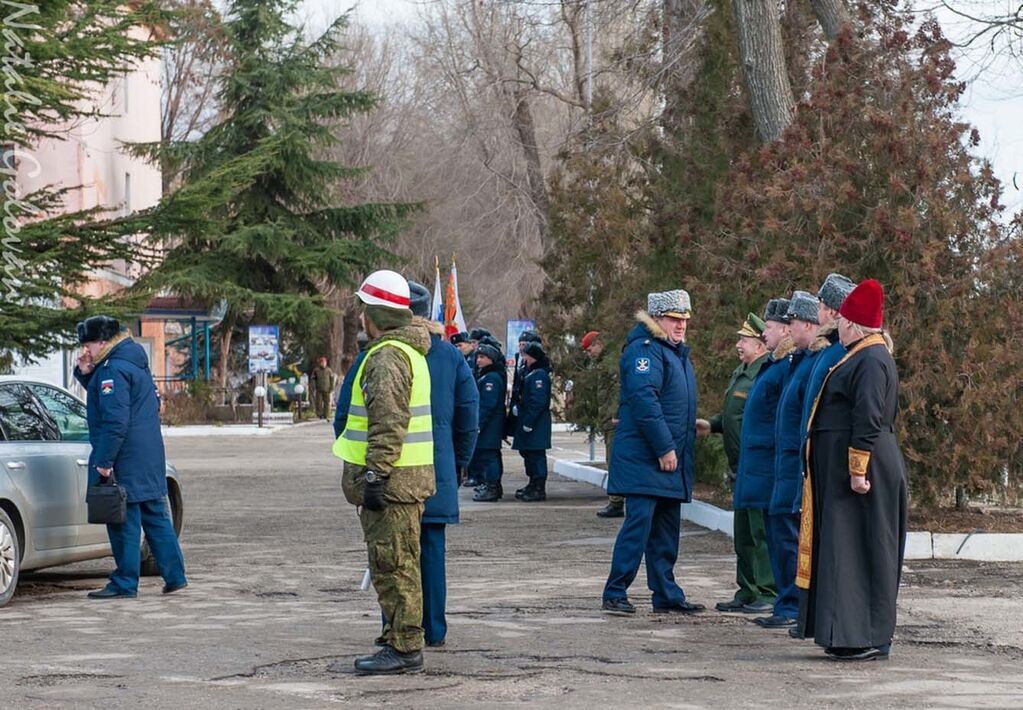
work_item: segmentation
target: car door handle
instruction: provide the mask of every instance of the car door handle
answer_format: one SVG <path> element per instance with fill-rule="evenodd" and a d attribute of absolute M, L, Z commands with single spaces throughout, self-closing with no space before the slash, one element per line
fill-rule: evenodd
<path fill-rule="evenodd" d="M 89 462 L 85 459 L 76 459 L 75 463 L 79 466 L 87 466 Z"/>
<path fill-rule="evenodd" d="M 7 468 L 10 470 L 22 470 L 26 468 L 26 464 L 22 462 L 18 461 L 11 461 L 6 463 Z"/>

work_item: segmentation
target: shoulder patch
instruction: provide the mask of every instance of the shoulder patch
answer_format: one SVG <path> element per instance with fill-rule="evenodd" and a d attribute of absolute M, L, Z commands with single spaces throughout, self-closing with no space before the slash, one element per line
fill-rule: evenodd
<path fill-rule="evenodd" d="M 100 390 L 102 395 L 108 395 L 113 394 L 114 390 L 114 380 L 112 379 L 101 380 L 100 386 Z"/>
<path fill-rule="evenodd" d="M 635 365 L 634 369 L 636 374 L 649 374 L 651 370 L 651 363 L 649 358 L 643 357 L 635 359 Z"/>
<path fill-rule="evenodd" d="M 494 383 L 490 382 L 486 382 L 488 383 L 485 383 L 485 390 L 489 392 L 494 390 Z"/>
<path fill-rule="evenodd" d="M 543 389 L 544 385 L 544 381 L 541 379 L 536 381 L 536 385 L 537 389 Z"/>

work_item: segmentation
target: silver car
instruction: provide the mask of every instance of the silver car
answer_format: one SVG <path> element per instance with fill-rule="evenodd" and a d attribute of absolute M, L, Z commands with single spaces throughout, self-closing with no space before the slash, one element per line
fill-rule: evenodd
<path fill-rule="evenodd" d="M 12 598 L 22 571 L 111 556 L 105 525 L 88 525 L 85 499 L 90 449 L 85 404 L 66 390 L 41 381 L 0 375 L 0 608 Z M 169 506 L 175 530 L 180 535 L 183 518 L 182 494 L 176 471 L 168 462 L 167 473 Z M 157 574 L 156 566 L 143 539 L 143 574 Z"/>

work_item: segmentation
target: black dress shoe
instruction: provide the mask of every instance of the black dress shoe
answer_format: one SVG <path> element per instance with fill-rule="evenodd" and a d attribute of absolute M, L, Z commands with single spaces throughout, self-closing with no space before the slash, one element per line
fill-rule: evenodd
<path fill-rule="evenodd" d="M 122 598 L 127 599 L 133 599 L 137 597 L 137 593 L 122 592 L 106 587 L 102 589 L 87 593 L 87 597 L 93 599 L 105 600 Z"/>
<path fill-rule="evenodd" d="M 787 628 L 796 626 L 796 619 L 774 615 L 763 617 L 752 620 L 758 625 L 764 628 Z"/>
<path fill-rule="evenodd" d="M 742 611 L 746 603 L 736 599 L 731 599 L 733 600 L 715 603 L 715 610 L 722 612 L 737 612 Z"/>
<path fill-rule="evenodd" d="M 624 598 L 605 598 L 602 603 L 602 610 L 610 614 L 621 615 L 631 615 L 635 614 L 636 610 L 634 606 L 628 599 Z"/>
<path fill-rule="evenodd" d="M 803 640 L 804 636 L 799 632 L 798 625 L 790 627 L 787 634 L 794 639 Z"/>
<path fill-rule="evenodd" d="M 427 641 L 426 644 L 427 647 L 436 648 L 443 647 L 446 645 L 446 641 L 443 639 L 435 641 Z"/>
<path fill-rule="evenodd" d="M 424 668 L 422 651 L 417 651 L 402 653 L 388 645 L 383 647 L 380 651 L 370 656 L 361 657 L 355 661 L 354 666 L 356 673 L 363 675 L 384 675 L 414 673 L 422 672 Z"/>
<path fill-rule="evenodd" d="M 770 614 L 774 608 L 773 604 L 765 602 L 751 602 L 743 605 L 741 609 L 742 613 L 757 614 Z"/>
<path fill-rule="evenodd" d="M 882 660 L 888 660 L 890 654 L 880 648 L 873 647 L 863 648 L 848 648 L 834 647 L 826 649 L 826 655 L 833 660 L 843 662 Z"/>
<path fill-rule="evenodd" d="M 621 518 L 625 516 L 624 505 L 617 505 L 610 502 L 596 512 L 597 517 L 604 518 Z"/>
<path fill-rule="evenodd" d="M 187 581 L 179 584 L 168 584 L 163 587 L 162 594 L 171 594 L 181 590 L 187 588 L 188 584 Z"/>
<path fill-rule="evenodd" d="M 665 607 L 654 607 L 653 612 L 657 614 L 683 614 L 687 615 L 699 613 L 704 611 L 706 607 L 701 604 L 693 603 L 686 601 L 685 601 Z"/>
<path fill-rule="evenodd" d="M 473 478 L 466 478 L 462 484 L 463 487 L 471 488 L 475 488 L 481 485 L 483 483 L 479 479 Z"/>

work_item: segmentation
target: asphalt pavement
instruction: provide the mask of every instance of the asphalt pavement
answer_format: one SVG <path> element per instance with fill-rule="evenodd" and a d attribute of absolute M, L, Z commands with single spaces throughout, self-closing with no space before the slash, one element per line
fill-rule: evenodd
<path fill-rule="evenodd" d="M 521 504 L 510 493 L 525 482 L 519 457 L 506 451 L 506 500 L 496 504 L 472 504 L 470 490 L 462 489 L 462 524 L 448 529 L 449 638 L 444 649 L 428 649 L 424 674 L 398 677 L 366 677 L 327 671 L 330 664 L 371 652 L 380 617 L 373 593 L 359 590 L 366 559 L 357 517 L 340 493 L 340 467 L 330 453 L 330 428 L 325 422 L 258 437 L 169 437 L 168 453 L 181 472 L 186 504 L 183 543 L 191 586 L 179 595 L 162 596 L 160 579 L 145 579 L 138 600 L 87 601 L 85 591 L 101 586 L 112 564 L 106 559 L 24 575 L 18 596 L 0 612 L 0 708 L 323 708 L 339 706 L 433 708 L 525 706 L 592 709 L 601 707 L 732 708 L 759 706 L 834 708 L 968 708 L 1023 707 L 1023 611 L 1020 604 L 1023 565 L 925 561 L 907 565 L 900 601 L 899 627 L 891 661 L 849 666 L 828 661 L 814 644 L 755 626 L 748 615 L 707 612 L 695 617 L 671 618 L 650 614 L 650 595 L 641 572 L 630 595 L 640 612 L 630 619 L 603 615 L 600 598 L 619 521 L 595 517 L 605 498 L 597 488 L 552 477 L 546 504 Z M 734 568 L 728 537 L 685 525 L 676 575 L 690 599 L 709 606 L 732 595 Z M 553 454 L 574 457 L 587 450 L 581 434 L 558 434 Z"/>

